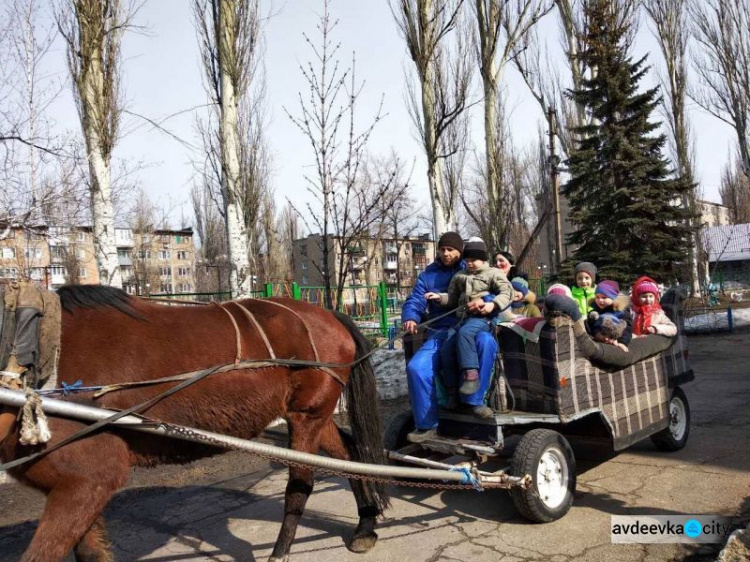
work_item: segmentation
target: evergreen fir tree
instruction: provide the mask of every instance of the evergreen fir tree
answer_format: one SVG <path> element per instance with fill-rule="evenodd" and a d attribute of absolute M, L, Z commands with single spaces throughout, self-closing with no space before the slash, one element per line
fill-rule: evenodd
<path fill-rule="evenodd" d="M 679 206 L 681 197 L 692 185 L 676 177 L 662 153 L 665 142 L 665 135 L 654 135 L 660 124 L 649 119 L 660 100 L 658 87 L 639 93 L 638 86 L 647 72 L 646 57 L 634 62 L 627 52 L 632 23 L 619 12 L 618 0 L 588 0 L 585 7 L 587 25 L 586 48 L 579 54 L 589 72 L 580 89 L 570 93 L 574 101 L 584 106 L 592 123 L 574 130 L 577 141 L 568 161 L 571 178 L 563 190 L 570 202 L 570 219 L 576 229 L 567 239 L 575 248 L 574 261 L 593 261 L 599 268 L 599 276 L 631 283 L 638 275 L 647 274 L 659 280 L 672 280 L 687 257 L 690 231 L 686 218 L 687 211 Z"/>

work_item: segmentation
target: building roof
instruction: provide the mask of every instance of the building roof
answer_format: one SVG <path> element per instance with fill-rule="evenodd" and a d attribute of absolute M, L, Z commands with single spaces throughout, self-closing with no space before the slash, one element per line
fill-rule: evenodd
<path fill-rule="evenodd" d="M 750 260 L 750 224 L 738 224 L 732 225 L 710 227 L 702 229 L 702 240 L 704 249 L 709 253 L 709 262 L 718 262 Z"/>

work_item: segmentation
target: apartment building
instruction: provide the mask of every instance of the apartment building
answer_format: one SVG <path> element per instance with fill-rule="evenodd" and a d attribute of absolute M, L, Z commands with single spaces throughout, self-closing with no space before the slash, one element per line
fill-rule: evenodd
<path fill-rule="evenodd" d="M 195 248 L 192 228 L 178 229 L 158 229 L 146 232 L 139 232 L 124 226 L 118 226 L 115 230 L 115 238 L 123 283 L 123 289 L 130 294 L 145 295 L 157 294 L 190 293 L 195 292 Z"/>
<path fill-rule="evenodd" d="M 32 280 L 49 289 L 55 289 L 65 284 L 98 284 L 99 280 L 91 226 L 71 227 L 42 226 L 28 229 L 17 227 L 10 228 L 6 237 L 0 241 L 0 283 L 21 279 Z M 155 293 L 189 293 L 195 291 L 195 250 L 192 228 L 174 230 L 162 229 L 141 233 L 124 226 L 118 226 L 115 230 L 115 238 L 124 290 L 131 294 L 148 295 Z"/>
<path fill-rule="evenodd" d="M 340 245 L 335 237 L 328 237 L 329 257 L 329 269 L 334 283 L 338 279 L 341 266 L 345 271 L 345 285 L 372 285 L 383 281 L 390 285 L 412 286 L 418 275 L 435 259 L 435 244 L 427 234 L 420 236 L 401 238 L 386 238 L 366 237 L 350 244 L 342 253 Z M 324 286 L 324 279 L 321 272 L 323 261 L 323 237 L 318 234 L 313 234 L 293 242 L 294 281 L 303 286 Z"/>
<path fill-rule="evenodd" d="M 0 283 L 21 279 L 30 279 L 49 289 L 54 289 L 68 283 L 99 283 L 99 278 L 96 263 L 91 227 L 83 226 L 73 228 L 49 226 L 41 226 L 27 229 L 20 227 L 9 227 L 5 238 L 0 241 Z"/>

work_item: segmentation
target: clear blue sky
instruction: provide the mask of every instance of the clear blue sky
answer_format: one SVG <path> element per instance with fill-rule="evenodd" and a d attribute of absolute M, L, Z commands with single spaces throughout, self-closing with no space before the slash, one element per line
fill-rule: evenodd
<path fill-rule="evenodd" d="M 335 33 L 340 41 L 343 62 L 349 61 L 352 50 L 356 52 L 358 77 L 367 82 L 360 107 L 362 123 L 366 122 L 382 96 L 387 117 L 376 130 L 371 145 L 373 153 L 386 155 L 393 147 L 408 163 L 416 159 L 414 181 L 418 198 L 426 203 L 428 199 L 423 159 L 405 103 L 405 71 L 411 72 L 411 64 L 386 0 L 332 0 L 331 13 L 340 21 Z M 128 109 L 157 121 L 169 115 L 205 104 L 206 99 L 202 86 L 197 41 L 188 0 L 146 0 L 135 22 L 148 28 L 147 34 L 127 34 L 124 39 L 124 82 Z M 305 87 L 298 65 L 311 57 L 302 35 L 303 31 L 313 36 L 322 0 L 289 0 L 263 3 L 264 11 L 277 14 L 267 22 L 265 36 L 265 61 L 267 70 L 269 122 L 267 134 L 274 158 L 274 185 L 280 208 L 285 198 L 304 199 L 304 175 L 311 172 L 312 152 L 305 139 L 284 113 L 283 107 L 298 115 L 297 93 Z M 125 134 L 116 149 L 115 157 L 140 161 L 146 166 L 137 173 L 140 184 L 154 200 L 164 205 L 169 201 L 185 204 L 186 215 L 190 215 L 189 191 L 193 183 L 190 149 L 136 118 L 127 116 L 124 129 Z M 721 169 L 731 151 L 732 143 L 731 129 L 696 109 L 690 109 L 695 138 L 698 175 L 706 199 L 718 201 L 718 188 Z M 512 130 L 516 144 L 523 147 L 535 142 L 537 126 L 542 118 L 540 110 L 513 69 L 506 74 Z M 199 145 L 194 127 L 196 111 L 189 111 L 168 121 L 163 125 L 186 142 Z M 55 118 L 60 126 L 78 128 L 77 113 L 67 90 L 54 106 Z M 651 64 L 662 64 L 648 23 L 642 22 L 634 55 L 651 52 Z M 557 29 L 556 14 L 549 14 L 541 29 L 554 46 Z M 481 104 L 473 108 L 473 137 L 479 148 L 481 141 Z M 61 49 L 50 56 L 59 58 L 59 69 L 65 63 Z M 172 216 L 178 221 L 181 212 L 177 209 Z"/>

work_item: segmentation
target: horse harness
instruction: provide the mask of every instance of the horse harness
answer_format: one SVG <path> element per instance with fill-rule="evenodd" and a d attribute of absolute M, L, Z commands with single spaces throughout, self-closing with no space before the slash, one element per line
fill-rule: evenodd
<path fill-rule="evenodd" d="M 245 306 L 236 301 L 232 301 L 225 303 L 211 303 L 218 307 L 227 314 L 235 331 L 236 339 L 236 353 L 234 363 L 235 367 L 243 364 L 242 339 L 239 325 L 233 314 L 229 310 L 230 306 L 237 307 L 258 333 L 266 348 L 271 360 L 259 360 L 266 366 L 275 364 L 302 367 L 311 367 L 324 372 L 333 378 L 343 386 L 347 386 L 341 377 L 328 366 L 320 362 L 320 356 L 314 341 L 310 327 L 306 321 L 298 312 L 283 304 L 270 300 L 265 300 L 262 302 L 279 307 L 293 314 L 305 329 L 314 357 L 314 362 L 307 361 L 287 360 L 279 360 L 276 355 L 268 337 L 265 331 L 252 312 Z M 245 360 L 244 364 L 251 362 L 255 360 Z"/>

